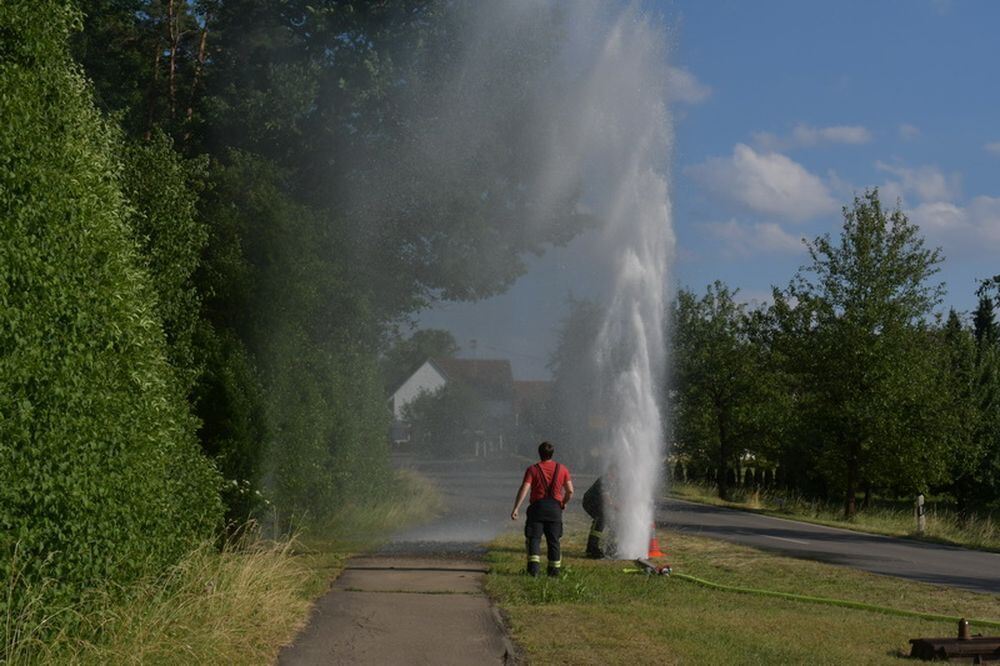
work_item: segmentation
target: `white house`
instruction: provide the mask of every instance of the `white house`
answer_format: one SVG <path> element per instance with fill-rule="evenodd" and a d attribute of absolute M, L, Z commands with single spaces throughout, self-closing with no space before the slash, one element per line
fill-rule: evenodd
<path fill-rule="evenodd" d="M 395 421 L 401 421 L 403 417 L 403 408 L 423 393 L 432 393 L 445 385 L 449 379 L 432 359 L 428 359 L 397 388 L 390 397 L 390 405 Z"/>
<path fill-rule="evenodd" d="M 513 381 L 510 361 L 501 359 L 460 359 L 439 357 L 429 358 L 398 387 L 388 399 L 394 420 L 391 438 L 397 443 L 409 441 L 409 434 L 402 420 L 404 407 L 424 393 L 432 393 L 452 382 L 457 382 L 471 389 L 482 400 L 485 415 L 491 422 L 491 429 L 500 433 L 509 425 L 513 425 Z"/>

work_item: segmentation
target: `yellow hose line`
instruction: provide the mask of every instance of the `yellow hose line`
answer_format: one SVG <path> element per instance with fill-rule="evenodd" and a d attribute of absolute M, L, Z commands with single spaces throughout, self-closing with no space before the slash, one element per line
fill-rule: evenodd
<path fill-rule="evenodd" d="M 898 609 L 853 601 L 812 596 L 754 588 L 741 587 L 717 583 L 686 574 L 674 572 L 669 577 L 689 581 L 708 588 L 738 593 L 787 599 L 801 602 L 822 604 L 875 612 L 906 617 L 911 617 L 934 621 L 957 623 L 961 618 L 954 616 L 943 615 Z M 995 628 L 1000 628 L 1000 621 L 966 618 L 970 624 Z"/>

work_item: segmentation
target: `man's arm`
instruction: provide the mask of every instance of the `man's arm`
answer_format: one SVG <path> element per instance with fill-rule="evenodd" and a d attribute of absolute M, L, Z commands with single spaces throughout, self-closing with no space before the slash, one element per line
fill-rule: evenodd
<path fill-rule="evenodd" d="M 521 485 L 519 490 L 516 496 L 514 506 L 511 513 L 511 520 L 517 520 L 519 508 L 530 491 L 531 485 L 529 481 L 524 481 Z"/>
<path fill-rule="evenodd" d="M 568 477 L 564 484 L 564 490 L 562 504 L 563 509 L 569 502 L 574 493 L 574 489 L 572 480 Z"/>

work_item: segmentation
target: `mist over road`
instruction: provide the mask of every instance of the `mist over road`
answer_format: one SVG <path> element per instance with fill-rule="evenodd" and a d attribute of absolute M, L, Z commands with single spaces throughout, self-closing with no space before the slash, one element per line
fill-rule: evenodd
<path fill-rule="evenodd" d="M 1000 595 L 1000 554 L 840 529 L 666 498 L 659 503 L 656 516 L 658 526 L 778 552 L 785 555 L 851 567 L 875 573 Z M 397 456 L 394 461 L 397 467 L 412 469 L 435 481 L 444 497 L 445 511 L 428 524 L 400 531 L 383 547 L 383 551 L 446 557 L 463 553 L 482 554 L 486 544 L 506 529 L 521 529 L 523 520 L 515 525 L 509 518 L 510 508 L 524 469 L 531 462 L 526 459 L 464 460 L 427 460 L 409 456 Z M 594 476 L 573 474 L 577 495 L 566 512 L 583 512 L 579 500 Z"/>
<path fill-rule="evenodd" d="M 485 552 L 486 544 L 506 529 L 523 529 L 523 517 L 515 524 L 510 519 L 510 510 L 525 469 L 532 461 L 522 458 L 430 460 L 404 454 L 397 454 L 392 461 L 398 469 L 411 469 L 431 479 L 442 494 L 445 506 L 443 512 L 430 523 L 398 531 L 380 551 L 384 553 L 415 553 L 428 556 L 445 556 L 459 554 L 481 554 Z M 572 474 L 577 495 L 566 511 L 583 511 L 579 501 L 594 476 Z M 526 507 L 521 506 L 522 517 Z"/>
<path fill-rule="evenodd" d="M 661 500 L 657 514 L 658 526 L 778 552 L 789 556 L 852 567 L 875 573 L 993 594 L 1000 594 L 1000 554 L 828 527 L 673 499 Z"/>

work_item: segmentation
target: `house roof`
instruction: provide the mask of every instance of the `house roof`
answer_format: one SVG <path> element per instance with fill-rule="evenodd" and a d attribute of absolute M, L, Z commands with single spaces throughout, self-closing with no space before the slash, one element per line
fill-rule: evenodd
<path fill-rule="evenodd" d="M 515 405 L 519 411 L 528 406 L 543 406 L 548 402 L 551 397 L 553 392 L 554 382 L 548 381 L 513 381 L 513 388 Z"/>
<path fill-rule="evenodd" d="M 513 377 L 510 362 L 504 359 L 461 359 L 441 357 L 434 357 L 429 360 L 444 374 L 447 379 L 463 383 L 476 391 L 484 398 L 503 400 L 513 400 Z"/>

